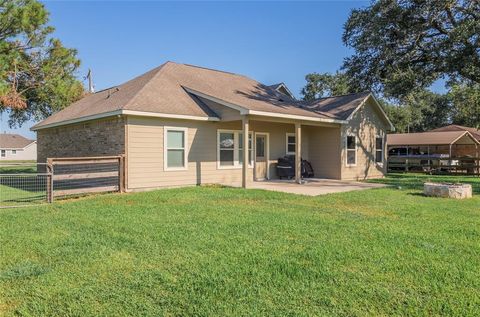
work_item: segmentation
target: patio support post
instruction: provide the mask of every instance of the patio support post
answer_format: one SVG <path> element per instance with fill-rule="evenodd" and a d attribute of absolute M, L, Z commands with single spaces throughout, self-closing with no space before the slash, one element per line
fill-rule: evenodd
<path fill-rule="evenodd" d="M 246 115 L 242 118 L 243 134 L 243 145 L 242 143 L 243 151 L 243 155 L 242 174 L 242 186 L 243 188 L 247 188 L 248 169 L 249 157 L 249 119 Z"/>
<path fill-rule="evenodd" d="M 295 179 L 296 183 L 301 184 L 301 140 L 302 142 L 301 135 L 301 124 L 297 123 L 295 125 L 295 135 L 296 139 L 295 146 Z"/>

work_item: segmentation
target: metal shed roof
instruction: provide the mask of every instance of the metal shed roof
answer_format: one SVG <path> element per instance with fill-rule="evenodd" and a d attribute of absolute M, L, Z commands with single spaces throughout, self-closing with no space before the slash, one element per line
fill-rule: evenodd
<path fill-rule="evenodd" d="M 391 134 L 387 135 L 387 143 L 389 146 L 394 145 L 398 146 L 403 145 L 449 145 L 455 143 L 467 135 L 467 137 L 473 141 L 467 144 L 480 144 L 468 131 L 446 131 L 444 132 L 431 132 L 413 133 Z"/>

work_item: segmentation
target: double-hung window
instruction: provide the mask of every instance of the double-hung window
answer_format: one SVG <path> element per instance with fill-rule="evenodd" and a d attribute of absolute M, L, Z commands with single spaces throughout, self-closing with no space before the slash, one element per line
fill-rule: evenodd
<path fill-rule="evenodd" d="M 352 166 L 356 165 L 356 145 L 357 139 L 356 141 L 356 136 L 352 135 L 347 135 L 346 138 L 346 165 L 348 166 Z"/>
<path fill-rule="evenodd" d="M 295 133 L 287 133 L 286 136 L 286 154 L 289 155 L 295 155 L 296 147 L 296 138 Z"/>
<path fill-rule="evenodd" d="M 11 154 L 14 155 L 16 155 L 16 150 L 12 150 Z"/>
<path fill-rule="evenodd" d="M 1 150 L 1 157 L 5 157 L 6 155 L 6 150 Z"/>
<path fill-rule="evenodd" d="M 378 163 L 383 163 L 383 145 L 384 147 L 383 137 L 379 136 L 377 136 L 375 140 L 375 162 Z"/>
<path fill-rule="evenodd" d="M 218 130 L 217 135 L 217 146 L 218 168 L 240 168 L 243 163 L 243 132 L 235 130 Z M 253 166 L 253 134 L 249 132 L 249 138 L 248 142 L 249 146 L 249 166 Z"/>
<path fill-rule="evenodd" d="M 187 155 L 187 134 L 188 130 L 187 128 L 171 127 L 165 127 L 164 132 L 164 170 L 183 170 L 187 169 L 188 162 Z"/>

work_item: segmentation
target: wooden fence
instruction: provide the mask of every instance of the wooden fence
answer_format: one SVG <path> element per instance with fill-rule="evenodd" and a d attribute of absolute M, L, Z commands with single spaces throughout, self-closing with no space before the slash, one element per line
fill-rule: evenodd
<path fill-rule="evenodd" d="M 410 156 L 389 156 L 387 163 L 389 172 L 423 172 L 433 174 L 471 175 L 480 176 L 480 158 L 464 157 L 454 157 L 450 158 L 446 157 L 415 155 Z"/>
<path fill-rule="evenodd" d="M 47 183 L 47 197 L 49 202 L 53 202 L 54 198 L 75 195 L 79 195 L 91 193 L 112 192 L 125 192 L 125 186 L 124 155 L 119 156 L 87 157 L 55 158 L 47 158 L 47 171 L 51 176 Z"/>

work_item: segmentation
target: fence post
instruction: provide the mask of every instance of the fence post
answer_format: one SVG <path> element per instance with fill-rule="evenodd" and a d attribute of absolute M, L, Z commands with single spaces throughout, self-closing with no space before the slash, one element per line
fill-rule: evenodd
<path fill-rule="evenodd" d="M 120 156 L 119 157 L 119 191 L 120 193 L 124 193 L 125 191 L 125 184 L 124 177 L 125 173 L 124 168 L 125 170 L 124 158 L 126 158 L 122 155 Z"/>
<path fill-rule="evenodd" d="M 46 186 L 47 202 L 49 203 L 53 203 L 54 196 L 53 193 L 54 193 L 53 186 L 53 163 L 51 159 L 47 159 L 47 182 Z"/>

